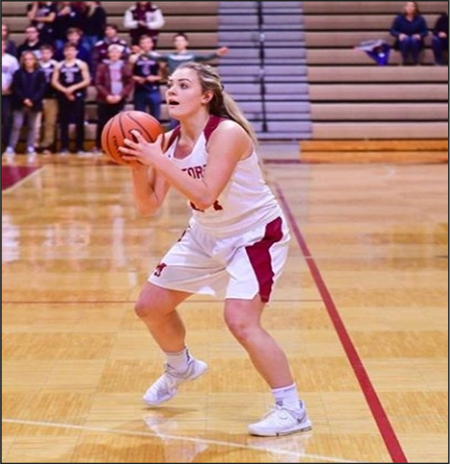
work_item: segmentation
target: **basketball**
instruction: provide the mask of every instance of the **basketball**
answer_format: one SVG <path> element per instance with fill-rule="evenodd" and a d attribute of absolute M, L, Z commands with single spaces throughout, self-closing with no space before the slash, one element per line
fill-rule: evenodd
<path fill-rule="evenodd" d="M 144 112 L 131 110 L 122 112 L 116 115 L 110 119 L 102 130 L 101 139 L 101 144 L 103 149 L 115 163 L 122 165 L 129 165 L 138 164 L 137 160 L 130 162 L 123 159 L 119 147 L 124 146 L 124 139 L 127 138 L 135 141 L 135 137 L 131 133 L 132 130 L 137 130 L 147 142 L 155 142 L 158 136 L 163 133 L 163 129 L 159 121 L 149 114 Z"/>

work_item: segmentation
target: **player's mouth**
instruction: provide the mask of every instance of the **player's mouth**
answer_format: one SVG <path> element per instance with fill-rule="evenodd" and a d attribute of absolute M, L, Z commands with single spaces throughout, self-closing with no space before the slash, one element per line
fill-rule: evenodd
<path fill-rule="evenodd" d="M 179 106 L 179 102 L 175 100 L 172 100 L 172 99 L 168 101 L 168 105 L 171 106 Z"/>

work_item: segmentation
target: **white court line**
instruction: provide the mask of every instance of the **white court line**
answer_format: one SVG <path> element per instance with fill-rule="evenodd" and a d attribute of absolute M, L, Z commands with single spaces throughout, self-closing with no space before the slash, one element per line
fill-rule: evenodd
<path fill-rule="evenodd" d="M 164 439 L 168 439 L 192 442 L 231 448 L 246 449 L 264 452 L 269 452 L 289 456 L 296 458 L 309 458 L 316 462 L 320 461 L 336 463 L 354 463 L 358 462 L 343 459 L 304 453 L 294 452 L 267 447 L 260 447 L 224 441 L 182 436 L 140 432 L 117 429 L 111 429 L 100 427 L 81 426 L 77 425 L 39 421 L 31 421 L 15 419 L 2 418 L 2 423 L 15 424 L 42 427 L 77 430 L 95 432 L 107 433 L 140 437 L 158 437 Z"/>
<path fill-rule="evenodd" d="M 23 184 L 24 182 L 29 180 L 44 170 L 45 166 L 41 166 L 31 173 L 26 175 L 20 180 L 7 189 L 2 189 L 2 195 L 10 192 L 14 190 Z M 10 167 L 17 167 L 19 166 L 5 164 L 1 166 Z M 36 167 L 32 165 L 28 166 L 20 166 L 23 167 Z"/>

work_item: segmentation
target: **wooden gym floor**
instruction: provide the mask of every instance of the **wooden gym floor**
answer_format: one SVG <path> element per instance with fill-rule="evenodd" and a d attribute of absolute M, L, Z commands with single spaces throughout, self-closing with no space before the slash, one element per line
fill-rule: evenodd
<path fill-rule="evenodd" d="M 128 169 L 107 163 L 104 159 L 42 158 L 29 166 L 22 155 L 12 164 L 2 166 L 2 302 L 2 462 L 228 462 L 448 462 L 448 164 L 310 164 L 287 162 L 299 157 L 289 149 L 281 156 L 287 163 L 265 162 L 266 177 L 285 210 L 292 232 L 289 262 L 265 316 L 265 324 L 287 351 L 301 395 L 306 401 L 315 427 L 311 434 L 265 439 L 247 436 L 246 425 L 263 414 L 272 400 L 265 386 L 252 369 L 244 353 L 223 326 L 221 302 L 196 296 L 182 306 L 191 353 L 208 362 L 211 370 L 201 379 L 183 387 L 177 397 L 161 409 L 148 409 L 141 401 L 141 394 L 161 372 L 162 356 L 133 312 L 133 303 L 146 276 L 169 246 L 179 237 L 189 217 L 185 202 L 172 193 L 157 218 L 139 218 L 133 207 Z"/>

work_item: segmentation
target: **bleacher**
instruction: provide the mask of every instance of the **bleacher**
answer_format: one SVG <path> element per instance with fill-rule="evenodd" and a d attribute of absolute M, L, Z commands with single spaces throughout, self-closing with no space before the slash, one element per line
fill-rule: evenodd
<path fill-rule="evenodd" d="M 306 57 L 313 139 L 448 139 L 448 67 L 434 67 L 430 36 L 426 40 L 427 47 L 422 56 L 422 66 L 401 66 L 399 52 L 392 50 L 388 66 L 378 66 L 363 52 L 353 48 L 364 40 L 383 39 L 392 45 L 393 39 L 388 33 L 394 17 L 402 8 L 405 2 L 329 2 L 314 1 L 302 3 L 306 50 Z M 219 7 L 222 2 L 208 1 L 173 2 L 169 1 L 156 2 L 165 15 L 166 23 L 160 34 L 158 50 L 163 53 L 171 50 L 173 33 L 185 30 L 189 35 L 191 49 L 202 52 L 211 52 L 218 47 Z M 8 24 L 12 32 L 11 37 L 19 45 L 24 39 L 24 29 L 28 23 L 26 16 L 26 3 L 2 2 L 2 21 Z M 136 2 L 115 2 L 107 1 L 102 3 L 108 13 L 108 22 L 117 23 L 122 38 L 128 39 L 129 35 L 123 26 L 123 17 L 125 10 Z M 444 1 L 420 2 L 422 12 L 431 30 L 439 13 L 448 10 L 448 3 Z M 86 133 L 89 141 L 94 139 L 96 117 L 95 88 L 91 87 L 88 92 L 86 115 L 89 122 Z M 162 118 L 167 120 L 167 111 L 163 104 Z M 243 77 L 242 85 L 249 85 Z M 239 85 L 238 77 L 234 82 Z"/>
<path fill-rule="evenodd" d="M 381 39 L 393 46 L 394 38 L 388 33 L 394 18 L 402 9 L 405 2 L 329 2 L 313 1 L 303 3 L 313 135 L 312 139 L 417 139 L 448 138 L 448 67 L 434 66 L 430 35 L 425 39 L 426 47 L 421 58 L 422 66 L 402 66 L 399 52 L 392 49 L 388 66 L 379 66 L 362 51 L 353 48 L 364 40 Z M 430 29 L 432 29 L 439 14 L 448 10 L 448 3 L 444 1 L 418 3 Z"/>

